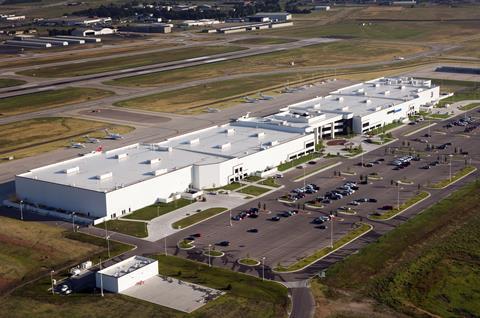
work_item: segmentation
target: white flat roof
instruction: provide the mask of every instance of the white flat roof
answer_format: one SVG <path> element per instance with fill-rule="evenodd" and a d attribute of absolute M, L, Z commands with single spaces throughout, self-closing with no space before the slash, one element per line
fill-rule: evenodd
<path fill-rule="evenodd" d="M 208 128 L 184 135 L 178 136 L 156 144 L 135 144 L 105 152 L 88 154 L 84 156 L 31 170 L 18 176 L 86 189 L 94 191 L 107 192 L 152 178 L 156 176 L 194 165 L 205 165 L 242 157 L 261 151 L 263 146 L 273 146 L 272 142 L 281 144 L 299 137 L 301 133 L 270 129 L 238 126 L 234 124 L 229 124 Z M 258 134 L 263 135 L 259 139 Z"/>
<path fill-rule="evenodd" d="M 135 271 L 139 269 L 156 261 L 156 260 L 137 255 L 129 258 L 111 266 L 101 270 L 98 272 L 104 275 L 118 278 Z"/>

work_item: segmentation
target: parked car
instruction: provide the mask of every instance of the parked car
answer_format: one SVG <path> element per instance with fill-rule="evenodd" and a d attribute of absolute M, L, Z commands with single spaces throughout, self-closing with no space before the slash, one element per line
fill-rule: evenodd
<path fill-rule="evenodd" d="M 247 232 L 252 233 L 258 233 L 258 229 L 256 228 L 252 228 L 248 230 L 247 231 Z"/>
<path fill-rule="evenodd" d="M 225 247 L 230 245 L 230 242 L 228 241 L 222 241 L 220 242 L 216 245 L 223 246 Z"/>
<path fill-rule="evenodd" d="M 270 219 L 272 221 L 279 221 L 281 218 L 279 216 L 275 216 Z"/>

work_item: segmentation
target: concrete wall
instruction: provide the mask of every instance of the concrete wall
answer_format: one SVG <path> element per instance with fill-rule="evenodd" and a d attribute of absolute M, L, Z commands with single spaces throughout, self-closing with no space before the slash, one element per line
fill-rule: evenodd
<path fill-rule="evenodd" d="M 105 199 L 106 193 L 94 191 L 54 183 L 17 176 L 15 180 L 16 192 L 18 198 L 34 203 L 41 204 L 48 206 L 82 213 L 86 215 L 101 217 L 105 215 L 106 209 Z"/>
<path fill-rule="evenodd" d="M 96 274 L 96 287 L 101 289 L 101 285 L 100 274 L 102 277 L 103 289 L 114 293 L 118 293 L 123 291 L 133 286 L 142 281 L 144 281 L 154 276 L 158 275 L 158 260 L 136 270 L 117 278 L 117 277 L 110 276 L 103 274 L 102 276 L 98 271 Z"/>
<path fill-rule="evenodd" d="M 182 168 L 157 177 L 136 183 L 132 185 L 109 192 L 106 195 L 107 214 L 113 217 L 118 217 L 124 215 L 152 204 L 161 198 L 165 199 L 177 192 L 183 192 L 187 190 L 192 182 L 192 166 Z"/>

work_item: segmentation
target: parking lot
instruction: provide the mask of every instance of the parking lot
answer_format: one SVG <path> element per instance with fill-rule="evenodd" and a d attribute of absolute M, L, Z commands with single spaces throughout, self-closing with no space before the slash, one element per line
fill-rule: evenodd
<path fill-rule="evenodd" d="M 320 189 L 315 193 L 310 193 L 290 204 L 277 201 L 281 197 L 287 195 L 290 191 L 305 186 L 303 181 L 296 182 L 292 181 L 299 173 L 300 168 L 286 173 L 283 178 L 277 180 L 285 186 L 281 191 L 277 191 L 232 211 L 232 216 L 252 208 L 257 208 L 260 201 L 261 207 L 257 217 L 246 217 L 241 220 L 230 220 L 228 212 L 168 237 L 167 242 L 170 252 L 182 256 L 208 262 L 200 252 L 210 246 L 225 252 L 225 257 L 212 259 L 213 265 L 224 266 L 243 271 L 259 271 L 239 266 L 236 262 L 239 258 L 248 257 L 260 260 L 264 257 L 266 266 L 288 265 L 330 244 L 331 226 L 332 222 L 328 221 L 318 224 L 313 223 L 314 218 L 336 214 L 333 231 L 333 240 L 337 240 L 351 230 L 355 222 L 364 222 L 374 225 L 376 233 L 386 232 L 394 226 L 394 220 L 388 221 L 371 220 L 372 213 L 379 215 L 416 196 L 419 191 L 426 191 L 432 194 L 430 201 L 434 202 L 440 199 L 431 185 L 442 180 L 448 179 L 465 166 L 471 164 L 478 167 L 479 162 L 478 139 L 478 128 L 466 132 L 464 128 L 473 126 L 480 121 L 480 112 L 470 111 L 473 122 L 465 126 L 459 125 L 446 126 L 455 119 L 439 122 L 434 126 L 411 135 L 405 136 L 413 128 L 409 125 L 395 131 L 394 136 L 399 140 L 355 159 L 342 159 L 343 164 L 306 178 L 305 184 L 316 184 Z M 358 187 L 354 193 L 343 195 L 337 199 L 330 199 L 330 203 L 316 202 L 321 208 L 314 208 L 304 203 L 315 201 L 317 197 L 325 197 L 326 192 L 346 191 L 338 188 L 344 186 L 347 181 L 355 181 Z M 194 241 L 195 249 L 188 251 L 179 250 L 176 246 L 177 242 L 192 234 L 201 234 Z M 357 205 L 348 204 L 362 198 L 374 199 L 378 202 L 361 202 Z M 406 157 L 410 158 L 408 164 L 394 165 L 395 161 Z M 314 164 L 304 164 L 306 174 L 321 162 Z M 283 217 L 284 211 L 297 210 L 297 214 Z M 221 241 L 228 241 L 228 246 L 215 246 Z M 340 211 L 340 207 L 350 207 L 351 211 Z M 339 172 L 348 172 L 349 175 L 338 176 Z M 271 220 L 276 216 L 280 217 L 278 221 Z"/>

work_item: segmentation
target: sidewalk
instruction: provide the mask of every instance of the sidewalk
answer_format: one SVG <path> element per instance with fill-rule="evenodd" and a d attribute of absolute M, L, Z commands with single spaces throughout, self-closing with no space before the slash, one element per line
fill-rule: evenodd
<path fill-rule="evenodd" d="M 145 240 L 152 241 L 156 241 L 181 230 L 172 229 L 172 224 L 192 214 L 196 213 L 197 210 L 204 210 L 216 207 L 223 207 L 228 209 L 232 209 L 246 203 L 252 199 L 245 199 L 246 194 L 238 193 L 232 191 L 229 195 L 223 194 L 212 195 L 208 194 L 205 195 L 207 202 L 196 202 L 176 210 L 157 217 L 148 222 L 148 235 Z M 228 224 L 228 218 L 225 219 L 225 224 Z"/>

